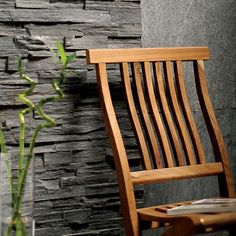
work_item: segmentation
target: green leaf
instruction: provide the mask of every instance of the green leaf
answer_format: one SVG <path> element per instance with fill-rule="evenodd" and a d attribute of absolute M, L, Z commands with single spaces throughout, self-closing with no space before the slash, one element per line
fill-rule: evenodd
<path fill-rule="evenodd" d="M 70 54 L 72 55 L 68 55 L 67 58 L 67 64 L 71 62 L 75 59 L 76 55 L 74 54 Z"/>
<path fill-rule="evenodd" d="M 23 57 L 19 56 L 17 64 L 17 70 L 20 74 L 21 76 L 23 73 L 23 67 L 22 58 Z"/>
<path fill-rule="evenodd" d="M 60 56 L 62 65 L 65 66 L 66 66 L 67 62 L 67 58 L 66 53 L 62 44 L 60 41 L 57 41 L 57 44 L 58 52 Z"/>

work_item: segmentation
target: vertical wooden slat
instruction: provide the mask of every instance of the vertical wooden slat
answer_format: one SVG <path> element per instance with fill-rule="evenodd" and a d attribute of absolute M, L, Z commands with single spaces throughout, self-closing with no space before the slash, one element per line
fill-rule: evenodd
<path fill-rule="evenodd" d="M 159 137 L 162 148 L 163 157 L 165 158 L 165 162 L 167 163 L 167 167 L 173 167 L 174 165 L 172 155 L 169 144 L 164 125 L 160 115 L 156 98 L 154 91 L 153 82 L 151 77 L 150 64 L 149 62 L 144 62 L 143 68 L 144 76 L 145 81 L 148 93 L 148 97 L 153 118 L 155 127 L 156 127 L 157 133 Z"/>
<path fill-rule="evenodd" d="M 199 135 L 190 107 L 189 101 L 186 90 L 183 75 L 183 69 L 181 61 L 176 61 L 174 64 L 176 79 L 176 83 L 179 94 L 181 104 L 186 123 L 188 127 L 190 135 L 196 155 L 197 161 L 200 165 L 201 164 L 205 163 L 205 157 L 203 149 Z"/>
<path fill-rule="evenodd" d="M 235 197 L 235 194 L 233 180 L 231 170 L 229 165 L 228 156 L 222 135 L 216 118 L 214 112 L 210 99 L 207 86 L 204 69 L 204 64 L 202 60 L 194 61 L 195 80 L 200 103 L 203 115 L 209 134 L 211 140 L 214 153 L 216 161 L 222 161 L 223 166 L 224 170 L 224 175 L 219 176 L 219 180 L 220 192 L 221 196 L 228 197 Z"/>
<path fill-rule="evenodd" d="M 170 61 L 164 62 L 166 74 L 167 86 L 168 87 L 171 99 L 171 103 L 173 107 L 173 114 L 175 118 L 177 129 L 178 127 L 179 135 L 182 141 L 183 147 L 185 153 L 186 159 L 187 164 L 196 164 L 195 157 L 192 147 L 192 144 L 189 138 L 189 135 L 187 131 L 185 123 L 183 119 L 182 113 L 180 109 L 177 96 L 174 82 L 173 78 L 172 65 Z"/>
<path fill-rule="evenodd" d="M 97 63 L 96 68 L 97 78 L 100 95 L 101 106 L 102 106 L 105 122 L 108 133 L 112 146 L 114 156 L 114 160 L 116 165 L 117 173 L 119 184 L 119 189 L 123 213 L 125 216 L 125 222 L 124 220 L 127 235 L 140 235 L 138 217 L 136 209 L 136 205 L 133 186 L 130 174 L 130 170 L 126 153 L 122 137 L 114 109 L 109 88 L 106 67 L 105 63 Z"/>
<path fill-rule="evenodd" d="M 150 142 L 152 150 L 152 153 L 154 157 L 155 164 L 157 168 L 162 168 L 163 166 L 161 160 L 159 149 L 156 136 L 155 136 L 153 124 L 151 122 L 150 117 L 148 111 L 147 104 L 146 104 L 144 92 L 139 69 L 139 63 L 132 63 L 132 68 L 133 74 L 135 81 L 140 108 L 142 112 L 142 115 L 147 132 Z"/>
<path fill-rule="evenodd" d="M 186 165 L 185 164 L 183 157 L 183 154 L 181 148 L 180 141 L 179 143 L 179 138 L 176 131 L 176 126 L 175 128 L 174 122 L 172 118 L 168 102 L 167 103 L 166 90 L 164 84 L 163 77 L 161 69 L 161 64 L 160 62 L 156 62 L 155 65 L 154 70 L 157 87 L 160 98 L 160 104 L 163 111 L 163 115 L 165 119 L 168 130 L 170 134 L 170 140 L 172 144 L 174 153 L 177 159 L 177 164 L 180 166 Z"/>
<path fill-rule="evenodd" d="M 143 168 L 148 169 L 152 169 L 151 165 L 149 152 L 143 132 L 139 119 L 133 97 L 132 90 L 130 82 L 130 78 L 129 74 L 128 63 L 122 63 L 121 66 L 121 73 L 122 79 L 124 86 L 125 93 L 128 106 L 132 124 L 135 130 L 135 134 L 139 143 L 140 152 L 142 156 L 143 166 Z"/>

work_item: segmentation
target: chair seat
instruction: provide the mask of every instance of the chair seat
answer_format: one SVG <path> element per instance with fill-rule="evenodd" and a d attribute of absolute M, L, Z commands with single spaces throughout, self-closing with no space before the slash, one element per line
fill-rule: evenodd
<path fill-rule="evenodd" d="M 182 202 L 170 204 L 154 206 L 146 208 L 141 208 L 137 210 L 139 219 L 145 224 L 145 222 L 152 222 L 152 228 L 156 228 L 166 226 L 173 226 L 162 235 L 165 236 L 172 236 L 170 235 L 181 236 L 188 235 L 203 232 L 212 232 L 223 229 L 226 230 L 226 229 L 231 230 L 236 230 L 236 212 L 231 212 L 209 213 L 190 214 L 172 215 L 168 215 L 166 210 L 175 207 L 184 205 L 192 203 L 189 201 L 187 202 Z"/>

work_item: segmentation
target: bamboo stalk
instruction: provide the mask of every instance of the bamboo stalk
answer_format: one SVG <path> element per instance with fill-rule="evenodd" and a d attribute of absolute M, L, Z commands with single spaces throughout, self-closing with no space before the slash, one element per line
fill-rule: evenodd
<path fill-rule="evenodd" d="M 1 157 L 3 160 L 5 167 L 8 179 L 9 179 L 10 186 L 10 190 L 12 197 L 13 205 L 15 202 L 15 195 L 16 193 L 14 187 L 13 181 L 13 177 L 11 167 L 9 161 L 7 157 L 7 152 L 5 140 L 3 132 L 1 128 L 0 129 L 0 138 L 1 154 L 2 154 Z"/>
<path fill-rule="evenodd" d="M 26 179 L 31 161 L 33 157 L 33 151 L 37 137 L 39 133 L 43 128 L 47 128 L 55 126 L 56 124 L 55 120 L 51 118 L 51 117 L 44 113 L 43 108 L 44 105 L 49 102 L 54 102 L 58 101 L 64 97 L 64 94 L 56 80 L 52 80 L 52 86 L 56 94 L 57 95 L 46 98 L 41 99 L 36 106 L 26 97 L 32 93 L 35 87 L 35 82 L 30 78 L 24 75 L 24 72 L 21 57 L 18 62 L 18 71 L 20 74 L 20 78 L 25 80 L 29 82 L 30 88 L 26 91 L 20 94 L 18 97 L 20 101 L 29 107 L 23 110 L 18 114 L 20 122 L 20 156 L 18 174 L 18 184 L 17 193 L 14 194 L 12 198 L 14 201 L 13 208 L 12 223 L 16 225 L 16 236 L 25 236 L 25 225 L 22 219 L 21 215 L 22 201 L 22 197 Z M 44 122 L 42 124 L 38 125 L 33 133 L 30 143 L 29 150 L 24 163 L 25 151 L 24 152 L 25 144 L 25 124 L 24 115 L 30 112 L 36 112 L 41 118 Z M 60 78 L 59 84 L 61 85 L 65 82 L 66 78 L 66 71 L 68 63 L 75 59 L 75 54 L 67 56 L 61 43 L 57 43 L 58 50 L 60 57 L 59 61 L 61 65 Z M 10 236 L 12 228 L 12 224 L 9 224 L 7 229 L 6 236 Z M 0 148 L 3 150 L 5 144 L 1 140 L 1 131 L 0 133 L 0 141 L 3 148 Z M 2 139 L 4 142 L 4 137 L 2 135 Z"/>

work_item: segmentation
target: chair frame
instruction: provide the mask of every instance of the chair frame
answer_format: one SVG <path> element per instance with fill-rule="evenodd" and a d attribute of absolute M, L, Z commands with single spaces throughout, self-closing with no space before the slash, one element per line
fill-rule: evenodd
<path fill-rule="evenodd" d="M 179 48 L 144 48 L 122 49 L 91 49 L 87 50 L 87 63 L 96 65 L 97 80 L 100 94 L 100 98 L 106 126 L 111 143 L 117 172 L 120 196 L 123 213 L 125 227 L 127 236 L 140 236 L 142 227 L 156 227 L 168 225 L 174 225 L 162 235 L 164 236 L 175 235 L 191 235 L 198 232 L 207 232 L 210 230 L 216 230 L 224 228 L 229 228 L 236 223 L 236 213 L 206 214 L 195 214 L 179 216 L 169 216 L 156 210 L 158 206 L 146 208 L 137 209 L 134 192 L 134 186 L 139 184 L 158 183 L 175 180 L 217 175 L 219 182 L 220 197 L 235 197 L 235 193 L 232 175 L 224 142 L 209 96 L 204 69 L 204 61 L 210 58 L 208 47 L 181 47 Z M 183 151 L 187 157 L 186 164 L 182 159 L 178 145 L 173 137 L 172 142 L 176 147 L 174 151 L 177 157 L 177 167 L 169 157 L 170 153 L 165 135 L 162 131 L 163 127 L 156 122 L 155 128 L 162 134 L 163 155 L 165 156 L 168 168 L 163 168 L 162 163 L 159 159 L 160 154 L 155 147 L 156 143 L 152 129 L 147 124 L 147 130 L 153 150 L 153 154 L 157 168 L 153 168 L 149 160 L 149 155 L 137 116 L 131 109 L 135 109 L 129 80 L 128 63 L 132 64 L 134 78 L 139 76 L 138 62 L 142 64 L 145 79 L 149 97 L 150 109 L 154 117 L 154 121 L 158 119 L 154 98 L 155 96 L 154 91 L 148 80 L 151 76 L 150 67 L 150 63 L 154 63 L 156 74 L 160 73 L 160 63 L 164 63 L 166 70 L 166 77 L 170 78 L 173 77 L 172 66 L 173 62 L 177 84 L 180 95 L 179 104 L 177 101 L 176 93 L 171 93 L 172 105 L 174 112 L 174 118 L 177 123 L 177 129 L 181 130 L 180 135 L 181 142 L 183 143 Z M 107 72 L 106 65 L 111 63 L 120 64 L 121 74 L 127 104 L 130 108 L 130 118 L 134 128 L 142 159 L 143 170 L 139 171 L 131 172 L 123 139 L 112 102 Z M 198 132 L 192 116 L 183 82 L 182 61 L 193 61 L 197 93 L 204 118 L 211 141 L 215 159 L 215 163 L 206 163 Z M 142 90 L 139 89 L 140 84 L 136 81 L 136 87 L 141 91 L 139 95 L 139 101 L 146 124 L 150 123 L 145 106 L 145 102 L 142 98 Z M 169 132 L 172 136 L 176 135 L 172 126 L 173 124 L 169 121 L 167 104 L 163 94 L 163 111 L 167 113 L 166 121 L 170 128 Z M 188 135 L 183 124 L 185 121 L 189 131 L 189 135 L 193 141 L 192 145 L 197 157 L 197 162 L 194 160 L 192 152 L 188 144 Z M 174 84 L 167 78 L 169 89 L 174 89 Z M 159 209 L 168 207 L 158 205 Z M 180 111 L 179 106 L 183 107 L 183 111 Z M 160 98 L 162 91 L 160 86 Z M 184 226 L 186 232 L 182 232 Z"/>

